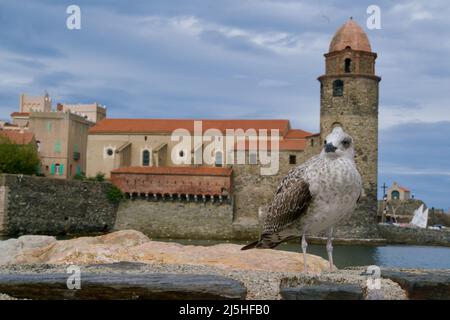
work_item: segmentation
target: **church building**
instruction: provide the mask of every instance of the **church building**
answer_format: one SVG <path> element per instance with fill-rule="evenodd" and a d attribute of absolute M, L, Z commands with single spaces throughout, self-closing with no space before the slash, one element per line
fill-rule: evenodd
<path fill-rule="evenodd" d="M 236 152 L 231 156 L 221 143 L 215 145 L 213 141 L 201 143 L 203 148 L 209 148 L 212 160 L 200 164 L 190 161 L 196 157 L 197 148 L 177 149 L 177 143 L 170 138 L 174 130 L 181 129 L 194 137 L 195 119 L 103 119 L 89 130 L 87 158 L 87 177 L 102 172 L 130 198 L 150 201 L 164 201 L 168 199 L 184 202 L 195 201 L 215 201 L 219 203 L 232 203 L 233 216 L 232 223 L 238 228 L 257 230 L 259 225 L 259 215 L 270 202 L 278 184 L 290 169 L 319 153 L 326 137 L 335 126 L 340 126 L 354 138 L 356 162 L 363 179 L 364 192 L 358 208 L 350 219 L 337 228 L 336 237 L 368 238 L 376 235 L 378 137 L 378 101 L 380 77 L 376 75 L 375 66 L 377 54 L 373 52 L 367 35 L 353 19 L 349 19 L 335 34 L 325 55 L 325 73 L 318 78 L 320 85 L 320 133 L 315 134 L 291 127 L 289 120 L 202 120 L 202 134 L 209 129 L 216 129 L 218 133 L 224 135 L 227 129 L 241 130 L 245 137 L 243 152 L 245 163 L 231 163 L 224 160 L 230 157 L 238 157 Z M 266 129 L 269 135 L 272 129 L 279 133 L 279 167 L 275 175 L 260 175 L 260 169 L 266 167 L 249 146 L 255 129 L 257 145 L 261 143 L 268 137 L 259 135 L 260 129 Z M 267 147 L 269 156 L 272 151 L 269 143 Z M 176 160 L 181 158 L 190 160 L 185 162 Z"/>

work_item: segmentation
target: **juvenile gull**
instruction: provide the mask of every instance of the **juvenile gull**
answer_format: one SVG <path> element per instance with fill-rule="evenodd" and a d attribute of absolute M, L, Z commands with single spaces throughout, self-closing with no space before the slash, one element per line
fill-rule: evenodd
<path fill-rule="evenodd" d="M 285 241 L 303 237 L 301 242 L 304 259 L 304 271 L 307 272 L 306 255 L 307 244 L 306 235 L 315 234 L 328 229 L 327 252 L 331 271 L 333 269 L 332 244 L 333 227 L 340 221 L 350 215 L 355 208 L 362 191 L 362 181 L 354 160 L 354 150 L 352 137 L 343 131 L 342 127 L 335 127 L 326 139 L 323 149 L 319 155 L 313 157 L 300 166 L 293 168 L 281 182 L 263 220 L 263 229 L 259 240 L 244 246 L 242 250 L 257 248 L 273 248 Z"/>

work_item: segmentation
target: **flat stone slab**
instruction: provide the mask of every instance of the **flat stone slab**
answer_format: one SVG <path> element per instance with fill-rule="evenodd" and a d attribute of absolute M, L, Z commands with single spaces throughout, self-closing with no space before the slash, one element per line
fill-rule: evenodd
<path fill-rule="evenodd" d="M 282 299 L 287 300 L 360 300 L 364 299 L 363 289 L 358 285 L 354 284 L 340 284 L 328 282 L 319 283 L 320 284 L 305 285 L 294 287 L 289 287 L 281 288 L 280 293 Z"/>
<path fill-rule="evenodd" d="M 213 275 L 167 274 L 147 274 L 143 275 L 125 274 L 81 274 L 81 289 L 68 289 L 67 282 L 70 274 L 56 273 L 48 274 L 0 274 L 0 292 L 16 298 L 27 299 L 42 299 L 51 300 L 58 299 L 93 300 L 149 299 L 175 299 L 179 300 L 186 299 L 202 300 L 207 299 L 246 299 L 246 288 L 242 283 L 234 279 Z"/>
<path fill-rule="evenodd" d="M 399 270 L 382 270 L 381 277 L 389 279 L 399 284 L 402 288 L 406 292 L 408 299 L 419 300 L 450 300 L 450 270 L 426 270 L 428 271 L 414 270 L 407 271 Z"/>

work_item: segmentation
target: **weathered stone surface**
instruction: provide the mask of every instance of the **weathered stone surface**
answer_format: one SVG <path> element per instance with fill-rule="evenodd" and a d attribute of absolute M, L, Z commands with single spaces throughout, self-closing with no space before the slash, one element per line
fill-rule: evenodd
<path fill-rule="evenodd" d="M 27 264 L 100 264 L 123 261 L 172 264 L 209 265 L 227 269 L 272 271 L 279 272 L 303 272 L 303 256 L 297 253 L 274 250 L 260 250 L 240 251 L 241 246 L 233 244 L 222 244 L 211 246 L 185 246 L 181 244 L 151 241 L 139 231 L 126 230 L 96 237 L 84 237 L 54 242 L 47 246 L 24 250 L 8 263 Z M 327 261 L 320 257 L 308 254 L 308 267 L 311 273 L 319 273 L 328 268 Z"/>
<path fill-rule="evenodd" d="M 230 201 L 219 202 L 213 203 L 209 201 L 205 203 L 200 199 L 196 202 L 192 199 L 191 201 L 150 201 L 138 199 L 133 201 L 127 200 L 121 202 L 118 209 L 116 222 L 114 228 L 116 230 L 127 230 L 132 229 L 137 230 L 156 238 L 177 238 L 200 239 L 228 239 L 233 238 L 233 231 L 232 227 L 233 219 L 233 206 Z"/>
<path fill-rule="evenodd" d="M 5 213 L 7 205 L 7 197 L 6 199 L 7 191 L 6 186 L 3 185 L 3 180 L 4 180 L 1 175 L 0 178 L 0 235 L 4 234 L 5 232 L 6 223 L 5 218 Z"/>
<path fill-rule="evenodd" d="M 20 249 L 20 243 L 18 239 L 8 239 L 10 240 L 2 241 L 0 243 L 0 264 L 7 264 L 11 262 L 16 256 L 19 253 Z"/>
<path fill-rule="evenodd" d="M 341 284 L 333 283 L 327 282 L 329 283 L 322 283 L 318 284 L 295 287 L 282 288 L 280 291 L 282 298 L 286 300 L 360 300 L 364 299 L 363 290 L 359 285 L 353 284 Z"/>
<path fill-rule="evenodd" d="M 4 241 L 0 241 L 0 265 L 12 263 L 16 258 L 17 256 L 21 255 L 24 251 L 36 249 L 47 246 L 52 243 L 57 241 L 54 237 L 48 236 L 38 236 L 32 235 L 30 236 L 23 236 L 16 239 L 9 239 Z"/>
<path fill-rule="evenodd" d="M 381 275 L 383 278 L 387 278 L 399 284 L 406 292 L 409 299 L 420 300 L 450 300 L 450 270 L 382 270 Z"/>
<path fill-rule="evenodd" d="M 91 299 L 100 300 L 109 299 L 113 300 L 122 299 L 239 299 L 246 299 L 246 288 L 238 281 L 224 277 L 209 275 L 197 275 L 155 274 L 138 275 L 126 274 L 81 274 L 81 289 L 68 289 L 67 284 L 68 274 L 0 274 L 0 292 L 16 298 L 39 299 L 78 299 L 87 300 Z"/>
<path fill-rule="evenodd" d="M 46 246 L 56 241 L 56 238 L 52 236 L 36 235 L 26 235 L 18 238 L 19 241 L 21 245 L 22 250 L 34 249 L 37 248 L 41 247 Z"/>
<path fill-rule="evenodd" d="M 116 206 L 107 199 L 107 192 L 112 184 L 105 182 L 100 182 L 54 179 L 45 177 L 23 176 L 8 174 L 0 174 L 0 186 L 4 186 L 4 197 L 3 224 L 3 233 L 11 235 L 22 234 L 48 234 L 52 235 L 69 234 L 86 234 L 111 230 L 114 224 L 116 215 Z"/>
<path fill-rule="evenodd" d="M 126 231 L 121 231 L 95 237 L 83 237 L 67 240 L 57 241 L 47 246 L 21 251 L 11 263 L 23 264 L 34 263 L 76 263 L 80 264 L 99 263 L 107 263 L 128 260 L 127 257 L 130 248 L 138 246 L 150 241 L 148 237 L 137 231 L 130 230 Z M 134 261 L 132 255 L 129 261 Z"/>
<path fill-rule="evenodd" d="M 353 299 L 378 300 L 403 300 L 407 299 L 405 292 L 397 283 L 387 278 L 380 278 L 380 289 L 368 287 L 368 279 L 370 279 L 366 272 L 367 267 L 354 267 L 352 268 L 347 268 L 330 272 L 324 272 L 320 275 L 300 274 L 293 277 L 283 278 L 280 283 L 280 293 L 285 291 L 286 298 L 306 299 L 310 296 L 314 299 L 336 299 L 340 295 L 342 299 L 346 298 Z M 363 295 L 352 295 L 357 292 Z M 341 285 L 349 285 L 349 287 L 341 287 Z"/>

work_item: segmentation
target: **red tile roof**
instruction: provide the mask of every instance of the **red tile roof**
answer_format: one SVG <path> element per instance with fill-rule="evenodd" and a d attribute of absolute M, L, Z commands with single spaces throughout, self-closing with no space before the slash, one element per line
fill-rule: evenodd
<path fill-rule="evenodd" d="M 371 52 L 371 48 L 369 40 L 366 33 L 364 31 L 353 19 L 349 19 L 345 24 L 341 26 L 334 36 L 330 44 L 329 52 L 341 51 L 347 47 L 351 47 L 351 49 L 356 50 Z"/>
<path fill-rule="evenodd" d="M 224 135 L 227 129 L 242 129 L 246 131 L 254 128 L 257 132 L 262 129 L 267 129 L 269 135 L 271 130 L 278 129 L 279 133 L 282 138 L 279 143 L 280 150 L 300 151 L 305 149 L 306 145 L 306 137 L 311 136 L 311 133 L 300 129 L 290 129 L 290 125 L 289 120 L 199 120 L 196 121 L 202 121 L 202 126 L 203 132 L 209 129 L 219 129 Z M 141 134 L 146 134 L 171 133 L 177 129 L 186 129 L 193 134 L 194 128 L 194 119 L 103 119 L 94 126 L 89 129 L 89 134 L 126 134 L 130 133 Z M 248 141 L 246 142 L 245 150 L 249 150 Z M 269 147 L 270 150 L 270 143 L 268 143 Z"/>
<path fill-rule="evenodd" d="M 34 137 L 33 133 L 29 132 L 21 132 L 13 130 L 0 130 L 0 136 L 6 137 L 8 139 L 13 143 L 18 144 L 24 145 L 29 144 L 33 141 Z"/>
<path fill-rule="evenodd" d="M 286 140 L 280 141 L 279 146 L 280 150 L 283 151 L 301 151 L 305 149 L 306 147 L 306 140 L 304 139 L 302 140 Z"/>
<path fill-rule="evenodd" d="M 177 129 L 186 129 L 193 133 L 194 129 L 194 123 L 195 119 L 103 119 L 90 129 L 88 133 L 95 134 L 108 134 L 115 133 L 119 134 L 134 133 L 141 134 L 164 133 L 171 133 Z M 278 129 L 283 137 L 288 131 L 290 127 L 289 120 L 203 120 L 199 119 L 196 121 L 202 121 L 202 127 L 203 131 L 214 128 L 226 134 L 226 129 L 244 129 L 242 130 L 253 129 L 257 130 L 264 129 L 270 130 L 273 129 Z"/>
<path fill-rule="evenodd" d="M 23 116 L 21 117 L 29 116 L 29 113 L 27 112 L 14 112 L 9 116 L 14 117 L 19 117 Z"/>
<path fill-rule="evenodd" d="M 313 135 L 312 133 L 299 129 L 292 129 L 288 131 L 284 138 L 287 139 L 304 139 L 309 136 Z"/>
<path fill-rule="evenodd" d="M 111 171 L 112 174 L 117 173 L 147 174 L 164 175 L 191 175 L 214 176 L 231 176 L 232 172 L 232 168 L 206 167 L 123 167 Z"/>

